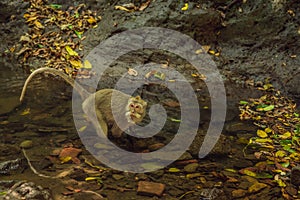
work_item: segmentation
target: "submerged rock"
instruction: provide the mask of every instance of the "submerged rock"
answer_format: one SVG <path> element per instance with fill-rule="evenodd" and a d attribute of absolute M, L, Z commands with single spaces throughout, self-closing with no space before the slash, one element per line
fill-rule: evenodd
<path fill-rule="evenodd" d="M 25 160 L 23 159 L 18 159 L 20 158 L 13 160 L 11 160 L 3 162 L 0 163 L 0 175 L 9 175 L 17 172 L 18 171 L 22 172 L 27 166 L 27 164 Z"/>
<path fill-rule="evenodd" d="M 42 187 L 37 185 L 32 182 L 21 181 L 17 183 L 10 188 L 5 196 L 4 195 L 4 200 L 27 199 L 25 200 L 52 200 L 52 198 L 50 192 Z"/>

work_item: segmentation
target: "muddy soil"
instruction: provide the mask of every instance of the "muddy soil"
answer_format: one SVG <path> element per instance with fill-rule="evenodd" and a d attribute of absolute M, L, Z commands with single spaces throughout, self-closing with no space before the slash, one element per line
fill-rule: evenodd
<path fill-rule="evenodd" d="M 97 11 L 102 18 L 97 27 L 86 32 L 87 37 L 83 42 L 84 48 L 82 52 L 85 56 L 102 41 L 120 32 L 147 26 L 161 27 L 175 30 L 190 36 L 200 44 L 208 47 L 219 55 L 210 53 L 224 79 L 227 98 L 227 115 L 222 135 L 212 152 L 205 159 L 198 159 L 198 152 L 208 127 L 210 116 L 210 98 L 203 81 L 189 75 L 196 70 L 180 56 L 154 50 L 135 51 L 118 59 L 107 72 L 98 88 L 113 88 L 116 82 L 129 66 L 137 66 L 153 62 L 158 63 L 168 62 L 170 68 L 174 68 L 187 77 L 197 93 L 201 114 L 198 134 L 189 149 L 183 156 L 166 168 L 149 173 L 137 174 L 112 170 L 93 158 L 83 145 L 74 126 L 71 101 L 72 89 L 58 78 L 39 76 L 30 86 L 25 103 L 20 104 L 18 100 L 22 85 L 29 73 L 29 68 L 37 68 L 39 63 L 24 67 L 19 64 L 21 58 L 9 52 L 10 48 L 17 44 L 28 28 L 22 16 L 30 3 L 17 1 L 0 1 L 1 44 L 0 107 L 0 150 L 0 163 L 16 159 L 25 159 L 18 145 L 25 140 L 33 140 L 33 146 L 25 151 L 30 159 L 39 172 L 53 177 L 62 172 L 68 172 L 66 176 L 59 178 L 44 178 L 34 174 L 26 162 L 7 174 L 0 173 L 0 182 L 9 181 L 27 180 L 50 190 L 54 199 L 100 199 L 100 197 L 88 191 L 97 192 L 107 199 L 242 199 L 283 199 L 279 187 L 269 186 L 258 192 L 234 195 L 233 190 L 244 189 L 254 182 L 248 178 L 226 171 L 226 168 L 240 169 L 253 166 L 255 162 L 255 158 L 243 156 L 242 150 L 246 144 L 242 141 L 250 138 L 257 130 L 250 124 L 239 121 L 238 101 L 257 96 L 261 93 L 252 87 L 252 83 L 270 78 L 272 84 L 299 104 L 300 58 L 299 52 L 300 24 L 300 4 L 296 1 L 274 0 L 244 1 L 237 0 L 199 1 L 153 1 L 144 11 L 128 12 L 114 9 L 114 6 L 130 2 L 123 0 L 118 1 L 94 0 L 78 0 L 68 2 L 59 0 L 50 2 L 68 7 L 84 3 L 88 9 Z M 149 140 L 138 140 L 125 136 L 114 142 L 122 148 L 137 152 L 150 151 L 171 141 L 178 128 L 178 124 L 169 121 L 161 134 Z M 151 104 L 162 102 L 170 106 L 168 112 L 175 120 L 180 113 L 174 102 L 174 96 L 164 87 L 158 84 L 148 84 L 139 90 Z M 67 146 L 84 150 L 79 157 L 81 164 L 70 162 L 61 164 L 52 152 Z M 139 181 L 163 183 L 166 187 L 161 197 L 137 193 Z M 190 6 L 185 12 L 181 9 L 186 2 Z M 99 177 L 90 181 L 84 181 L 89 177 Z M 0 191 L 7 191 L 8 187 L 1 186 Z M 230 183 L 226 176 L 235 178 Z M 177 173 L 169 169 L 180 169 Z M 132 1 L 137 5 L 141 1 Z M 86 130 L 94 130 L 91 126 Z"/>

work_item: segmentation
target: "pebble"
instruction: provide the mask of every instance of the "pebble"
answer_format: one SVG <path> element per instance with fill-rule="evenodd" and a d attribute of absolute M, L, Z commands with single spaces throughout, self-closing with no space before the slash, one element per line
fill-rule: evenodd
<path fill-rule="evenodd" d="M 245 196 L 247 194 L 247 190 L 239 189 L 235 190 L 233 190 L 232 193 L 232 197 L 236 198 L 240 198 Z"/>
<path fill-rule="evenodd" d="M 138 182 L 138 186 L 137 193 L 140 195 L 153 196 L 157 195 L 155 196 L 161 197 L 165 189 L 165 185 L 161 183 L 150 182 L 146 181 L 140 181 Z"/>
<path fill-rule="evenodd" d="M 291 171 L 291 183 L 296 186 L 300 186 L 300 167 L 296 166 L 297 167 L 293 167 Z"/>
<path fill-rule="evenodd" d="M 198 169 L 199 165 L 198 163 L 192 163 L 190 164 L 189 164 L 184 167 L 184 171 L 188 173 L 192 173 L 197 172 L 197 167 Z"/>
<path fill-rule="evenodd" d="M 33 146 L 33 142 L 30 140 L 23 140 L 25 141 L 21 142 L 20 147 L 26 149 L 32 148 Z"/>
<path fill-rule="evenodd" d="M 112 178 L 117 181 L 122 179 L 126 176 L 118 174 L 114 174 L 113 173 Z"/>

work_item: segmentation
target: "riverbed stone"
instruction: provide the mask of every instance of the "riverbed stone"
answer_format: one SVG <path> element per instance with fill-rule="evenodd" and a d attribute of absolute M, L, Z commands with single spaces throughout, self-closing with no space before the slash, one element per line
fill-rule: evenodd
<path fill-rule="evenodd" d="M 36 184 L 32 182 L 20 181 L 11 187 L 8 191 L 6 195 L 4 195 L 4 200 L 14 200 L 18 199 L 35 200 L 53 200 L 49 191 Z"/>
<path fill-rule="evenodd" d="M 154 195 L 161 197 L 165 189 L 165 185 L 161 183 L 150 182 L 146 181 L 139 181 L 138 183 L 138 187 L 137 192 L 139 195 L 154 196 L 156 196 Z"/>
<path fill-rule="evenodd" d="M 296 166 L 298 167 L 293 167 L 291 173 L 291 183 L 296 186 L 300 186 L 300 167 Z"/>
<path fill-rule="evenodd" d="M 188 173 L 192 173 L 197 172 L 197 167 L 198 169 L 199 165 L 198 163 L 192 163 L 190 164 L 189 164 L 184 167 L 184 171 Z"/>

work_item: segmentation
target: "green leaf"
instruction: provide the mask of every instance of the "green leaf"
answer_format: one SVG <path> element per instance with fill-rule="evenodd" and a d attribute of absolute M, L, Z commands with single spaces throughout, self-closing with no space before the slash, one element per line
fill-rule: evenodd
<path fill-rule="evenodd" d="M 181 120 L 173 118 L 170 118 L 171 121 L 174 122 L 180 123 L 181 121 Z"/>
<path fill-rule="evenodd" d="M 268 106 L 263 108 L 264 111 L 269 111 L 273 110 L 275 106 L 274 105 L 270 105 Z"/>
<path fill-rule="evenodd" d="M 249 103 L 246 101 L 241 100 L 239 103 L 241 105 L 245 105 Z"/>
<path fill-rule="evenodd" d="M 50 4 L 50 8 L 51 7 L 55 9 L 61 9 L 62 7 L 62 5 L 56 4 Z"/>
<path fill-rule="evenodd" d="M 84 32 L 82 30 L 81 32 L 74 30 L 76 31 L 74 31 L 78 38 L 81 39 Z"/>

